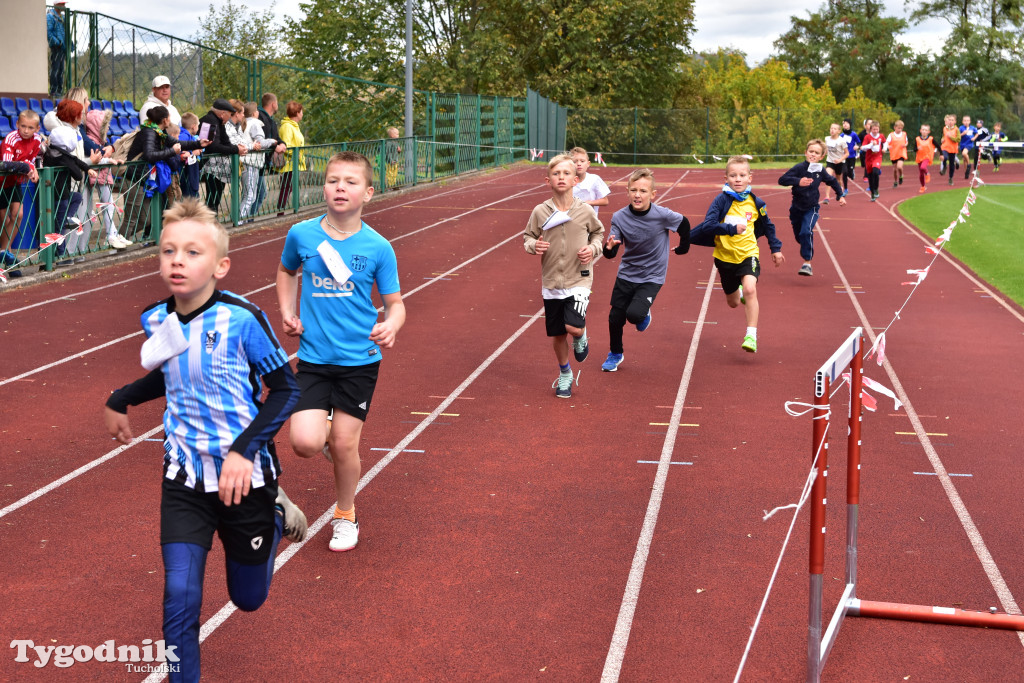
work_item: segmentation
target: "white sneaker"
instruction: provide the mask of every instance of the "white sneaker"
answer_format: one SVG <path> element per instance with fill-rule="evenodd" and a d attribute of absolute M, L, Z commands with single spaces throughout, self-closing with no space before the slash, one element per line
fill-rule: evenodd
<path fill-rule="evenodd" d="M 334 519 L 331 523 L 334 529 L 329 545 L 329 550 L 337 552 L 349 551 L 357 545 L 359 532 L 358 527 L 358 522 L 352 522 L 346 519 Z"/>
<path fill-rule="evenodd" d="M 116 250 L 122 250 L 127 248 L 130 243 L 128 242 L 118 234 L 114 234 L 108 238 L 108 245 L 112 248 Z"/>

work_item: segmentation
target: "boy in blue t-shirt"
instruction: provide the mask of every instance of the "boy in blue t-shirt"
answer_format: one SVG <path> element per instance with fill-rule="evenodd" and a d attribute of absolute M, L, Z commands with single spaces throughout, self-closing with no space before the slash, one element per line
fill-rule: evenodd
<path fill-rule="evenodd" d="M 971 123 L 971 118 L 969 114 L 962 117 L 962 124 L 959 128 L 960 133 L 959 152 L 964 161 L 965 171 L 965 179 L 969 179 L 972 168 L 971 154 L 975 146 L 974 137 L 978 131 Z"/>
<path fill-rule="evenodd" d="M 278 485 L 280 467 L 272 440 L 298 400 L 298 388 L 288 360 L 263 312 L 245 299 L 215 286 L 229 272 L 228 235 L 209 209 L 194 198 L 186 198 L 165 212 L 160 242 L 160 274 L 172 296 L 147 308 L 140 317 L 148 338 L 142 348 L 142 364 L 151 373 L 113 393 L 106 403 L 105 421 L 108 432 L 124 445 L 133 441 L 126 408 L 166 396 L 164 419 L 164 477 L 162 482 L 160 538 L 165 574 L 163 630 L 171 681 L 200 679 L 199 630 L 205 565 L 215 529 L 225 550 L 229 598 L 243 611 L 257 610 L 268 597 L 278 543 L 283 535 L 300 542 L 307 532 L 306 518 Z M 261 377 L 269 392 L 263 402 Z"/>
<path fill-rule="evenodd" d="M 608 259 L 614 258 L 621 244 L 625 249 L 612 293 L 609 320 L 610 351 L 602 367 L 602 371 L 615 372 L 624 359 L 623 330 L 627 321 L 636 326 L 637 332 L 644 332 L 652 321 L 651 307 L 666 278 L 668 265 L 669 233 L 676 232 L 680 238 L 679 246 L 674 249 L 676 254 L 688 253 L 690 240 L 690 225 L 686 216 L 652 203 L 656 193 L 653 171 L 644 167 L 635 171 L 630 175 L 627 185 L 630 202 L 628 206 L 616 211 L 612 218 L 609 236 L 603 247 L 603 255 Z"/>
<path fill-rule="evenodd" d="M 768 241 L 773 262 L 777 268 L 785 261 L 780 240 L 776 237 L 774 225 L 766 213 L 766 204 L 751 191 L 752 176 L 748 160 L 742 156 L 732 156 L 726 164 L 726 183 L 707 211 L 704 221 L 691 231 L 690 243 L 714 247 L 713 256 L 728 306 L 734 308 L 744 304 L 747 329 L 741 346 L 745 351 L 756 353 L 759 310 L 756 287 L 760 272 L 758 237 L 765 236 Z"/>
<path fill-rule="evenodd" d="M 388 241 L 361 220 L 362 207 L 373 197 L 372 167 L 366 156 L 353 152 L 340 152 L 329 159 L 325 172 L 324 195 L 327 206 L 325 215 L 295 224 L 288 232 L 277 274 L 277 293 L 286 335 L 300 336 L 297 375 L 302 395 L 291 422 L 291 443 L 296 454 L 307 459 L 323 452 L 332 462 L 337 499 L 329 548 L 333 551 L 350 551 L 359 541 L 354 499 L 361 472 L 358 445 L 377 381 L 381 349 L 391 348 L 407 314 L 401 296 L 395 252 Z M 384 319 L 378 322 L 378 312 L 370 295 L 375 284 L 384 304 Z M 300 311 L 296 307 L 299 291 L 298 271 L 302 270 Z"/>

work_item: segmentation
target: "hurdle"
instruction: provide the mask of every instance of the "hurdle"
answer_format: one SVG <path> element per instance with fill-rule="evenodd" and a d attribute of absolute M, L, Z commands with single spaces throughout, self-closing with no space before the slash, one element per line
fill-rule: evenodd
<path fill-rule="evenodd" d="M 1024 616 L 995 612 L 978 612 L 947 607 L 927 606 L 862 600 L 856 597 L 857 571 L 857 544 L 861 462 L 861 436 L 864 345 L 863 328 L 857 328 L 815 374 L 812 431 L 812 457 L 816 463 L 810 498 L 809 582 L 810 586 L 807 681 L 817 683 L 846 616 L 875 617 L 1024 631 Z M 827 436 L 830 418 L 830 390 L 833 384 L 849 368 L 850 399 L 848 415 L 847 470 L 846 586 L 823 636 L 822 629 L 824 554 L 825 549 L 828 457 Z"/>

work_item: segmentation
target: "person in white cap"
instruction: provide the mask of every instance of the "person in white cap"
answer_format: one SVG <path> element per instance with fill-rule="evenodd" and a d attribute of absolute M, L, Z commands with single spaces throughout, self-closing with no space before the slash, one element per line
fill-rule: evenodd
<path fill-rule="evenodd" d="M 164 106 L 168 110 L 171 123 L 180 128 L 181 124 L 181 116 L 179 112 L 170 101 L 170 94 L 171 86 L 169 78 L 163 75 L 159 75 L 152 80 L 152 93 L 147 99 L 140 109 L 139 114 L 140 121 L 145 121 L 149 109 L 155 106 Z"/>

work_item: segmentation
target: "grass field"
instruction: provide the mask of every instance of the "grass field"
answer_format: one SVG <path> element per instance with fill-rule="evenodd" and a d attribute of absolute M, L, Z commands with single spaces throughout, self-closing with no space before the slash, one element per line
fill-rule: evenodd
<path fill-rule="evenodd" d="M 967 223 L 958 225 L 946 249 L 986 281 L 1019 304 L 1024 306 L 1024 221 L 1024 186 L 1008 186 L 986 185 L 975 189 L 977 200 L 971 208 Z M 936 237 L 956 218 L 966 196 L 966 188 L 959 188 L 929 193 L 903 202 L 898 206 L 899 213 L 929 236 Z"/>

